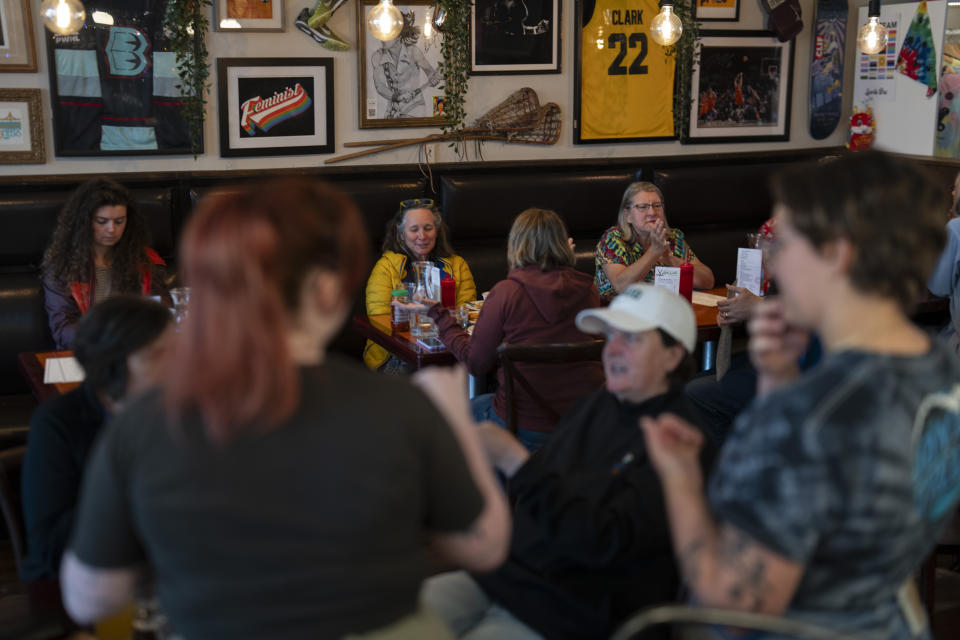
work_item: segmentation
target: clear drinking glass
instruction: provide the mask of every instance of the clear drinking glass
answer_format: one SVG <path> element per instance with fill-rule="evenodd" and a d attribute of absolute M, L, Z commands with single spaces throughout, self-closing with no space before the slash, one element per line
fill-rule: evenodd
<path fill-rule="evenodd" d="M 176 324 L 180 324 L 186 319 L 188 312 L 190 293 L 190 287 L 178 287 L 170 289 L 170 295 L 174 305 L 174 320 Z"/>
<path fill-rule="evenodd" d="M 454 316 L 455 319 L 461 328 L 466 329 L 469 324 L 469 308 L 465 305 L 461 305 L 455 309 L 451 310 L 451 312 Z"/>
<path fill-rule="evenodd" d="M 421 337 L 425 338 L 430 337 L 434 337 L 438 335 L 438 330 L 433 320 L 427 314 L 411 313 L 410 320 L 410 330 L 411 336 L 416 338 Z M 412 297 L 412 301 L 416 301 L 422 299 L 431 299 L 435 298 L 428 289 L 427 282 L 427 269 L 433 265 L 428 262 L 414 262 L 413 265 L 416 277 L 416 282 Z"/>

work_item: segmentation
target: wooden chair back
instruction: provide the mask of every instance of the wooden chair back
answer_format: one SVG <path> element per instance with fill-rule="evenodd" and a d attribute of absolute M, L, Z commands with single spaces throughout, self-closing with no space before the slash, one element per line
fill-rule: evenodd
<path fill-rule="evenodd" d="M 498 347 L 497 352 L 504 375 L 505 396 L 507 412 L 506 421 L 507 427 L 513 434 L 517 433 L 516 398 L 514 391 L 514 381 L 518 384 L 555 423 L 561 417 L 557 410 L 548 403 L 516 366 L 517 363 L 558 364 L 565 364 L 590 361 L 600 361 L 604 340 L 590 340 L 585 342 L 569 343 L 543 344 L 536 345 L 503 343 Z"/>

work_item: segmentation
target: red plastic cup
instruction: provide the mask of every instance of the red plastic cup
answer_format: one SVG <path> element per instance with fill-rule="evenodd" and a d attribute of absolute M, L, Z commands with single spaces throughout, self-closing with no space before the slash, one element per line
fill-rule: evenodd
<path fill-rule="evenodd" d="M 440 281 L 441 289 L 441 303 L 444 308 L 451 308 L 456 306 L 456 299 L 455 288 L 456 284 L 454 278 L 447 278 Z"/>

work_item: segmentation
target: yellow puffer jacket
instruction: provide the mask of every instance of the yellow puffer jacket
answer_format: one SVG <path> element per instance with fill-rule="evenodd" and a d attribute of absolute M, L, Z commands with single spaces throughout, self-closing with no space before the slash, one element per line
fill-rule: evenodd
<path fill-rule="evenodd" d="M 367 283 L 365 296 L 367 316 L 387 314 L 390 312 L 391 291 L 401 286 L 407 274 L 406 266 L 408 259 L 406 255 L 386 250 L 375 264 Z M 477 294 L 473 277 L 465 260 L 459 256 L 453 255 L 448 258 L 439 258 L 444 272 L 456 280 L 456 305 L 476 300 Z M 389 353 L 383 348 L 368 340 L 365 346 L 363 355 L 364 361 L 370 369 L 377 369 L 388 359 Z"/>

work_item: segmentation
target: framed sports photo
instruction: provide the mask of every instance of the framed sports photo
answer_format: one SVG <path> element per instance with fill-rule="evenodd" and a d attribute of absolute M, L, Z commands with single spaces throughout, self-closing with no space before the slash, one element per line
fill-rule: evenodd
<path fill-rule="evenodd" d="M 0 89 L 0 164 L 45 163 L 44 129 L 41 113 L 41 95 L 39 89 Z"/>
<path fill-rule="evenodd" d="M 213 27 L 214 31 L 278 32 L 284 31 L 283 16 L 283 0 L 213 0 L 213 7 L 214 14 Z"/>
<path fill-rule="evenodd" d="M 794 41 L 781 42 L 769 31 L 733 31 L 702 31 L 700 60 L 693 68 L 691 86 L 692 99 L 687 143 L 789 141 Z"/>
<path fill-rule="evenodd" d="M 561 72 L 561 2 L 557 0 L 476 0 L 471 6 L 471 75 L 547 74 Z"/>
<path fill-rule="evenodd" d="M 183 115 L 184 100 L 176 67 L 176 58 L 163 27 L 167 0 L 146 0 L 136 4 L 112 0 L 84 0 L 88 19 L 78 33 L 64 36 L 45 32 L 54 128 L 54 148 L 57 156 L 100 156 L 190 154 L 194 151 L 189 126 Z M 110 21 L 98 21 L 88 17 L 101 13 L 109 15 Z"/>
<path fill-rule="evenodd" d="M 357 0 L 359 100 L 359 125 L 361 129 L 435 126 L 439 127 L 447 123 L 444 115 L 445 97 L 441 88 L 443 81 L 441 44 L 443 35 L 434 29 L 425 29 L 428 15 L 432 16 L 433 0 L 398 0 L 394 4 L 403 16 L 404 25 L 400 34 L 391 41 L 383 42 L 373 37 L 366 27 L 366 13 L 378 4 L 377 0 Z"/>
<path fill-rule="evenodd" d="M 33 33 L 33 25 L 29 0 L 0 0 L 0 72 L 36 72 L 37 64 Z"/>
<path fill-rule="evenodd" d="M 721 22 L 726 21 L 735 22 L 739 20 L 739 8 L 740 0 L 696 0 L 695 11 L 696 20 L 703 22 L 712 21 L 716 21 Z"/>
<path fill-rule="evenodd" d="M 334 147 L 333 58 L 221 58 L 217 60 L 218 104 L 221 157 L 231 157 L 333 153 Z"/>
<path fill-rule="evenodd" d="M 666 49 L 653 41 L 648 35 L 649 23 L 659 11 L 657 0 L 576 0 L 573 139 L 575 144 L 675 140 L 673 109 L 675 58 L 666 54 Z"/>

